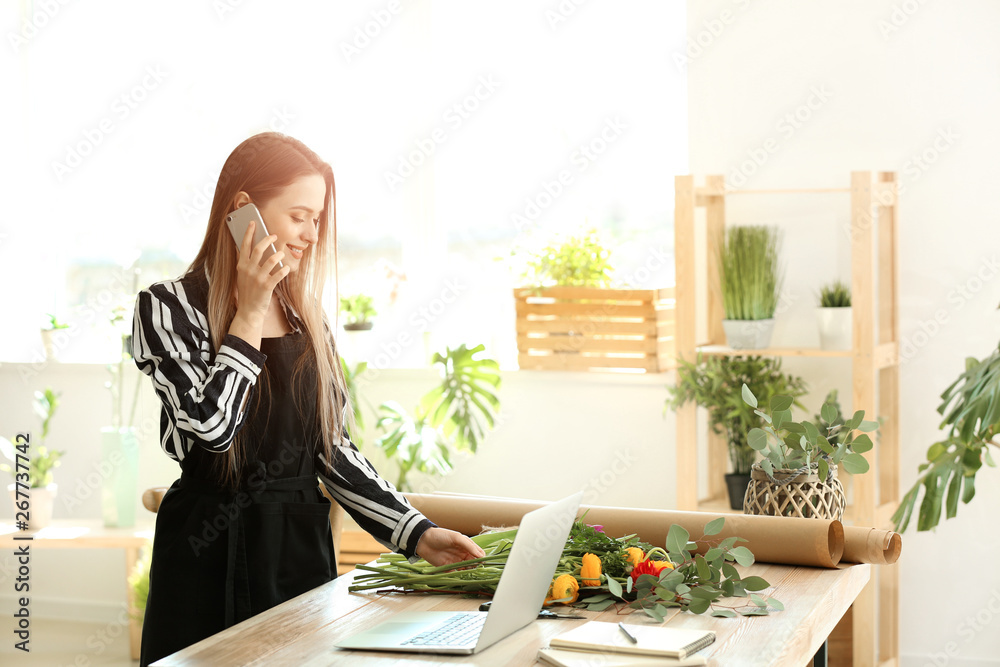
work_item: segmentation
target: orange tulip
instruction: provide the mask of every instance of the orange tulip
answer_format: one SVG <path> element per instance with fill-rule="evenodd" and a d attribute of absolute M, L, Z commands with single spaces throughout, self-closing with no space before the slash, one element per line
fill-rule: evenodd
<path fill-rule="evenodd" d="M 601 562 L 599 557 L 590 553 L 585 553 L 582 558 L 582 563 L 580 575 L 584 586 L 591 586 L 593 587 L 600 586 L 601 566 Z"/>

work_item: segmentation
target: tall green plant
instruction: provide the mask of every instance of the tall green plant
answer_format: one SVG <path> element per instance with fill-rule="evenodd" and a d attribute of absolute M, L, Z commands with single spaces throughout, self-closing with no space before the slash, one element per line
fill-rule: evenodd
<path fill-rule="evenodd" d="M 364 418 L 360 403 L 361 399 L 357 386 L 357 378 L 367 370 L 367 361 L 359 362 L 352 370 L 343 357 L 340 357 L 341 366 L 345 380 L 346 388 L 352 409 L 353 423 L 347 426 L 348 434 L 352 441 L 359 447 L 363 446 Z"/>
<path fill-rule="evenodd" d="M 759 320 L 773 317 L 776 309 L 781 281 L 778 260 L 780 243 L 778 229 L 766 226 L 737 226 L 728 228 L 725 242 L 719 253 L 720 280 L 725 317 L 732 320 Z"/>
<path fill-rule="evenodd" d="M 957 516 L 958 502 L 969 503 L 975 495 L 975 479 L 984 461 L 992 467 L 996 466 L 989 447 L 1000 447 L 994 439 L 1000 428 L 1000 346 L 991 355 L 981 360 L 967 357 L 965 370 L 941 395 L 942 401 L 937 410 L 944 417 L 939 427 L 948 431 L 944 439 L 931 445 L 927 452 L 927 461 L 918 466 L 919 475 L 913 486 L 904 496 L 892 519 L 897 531 L 906 531 L 923 489 L 923 498 L 917 511 L 917 531 L 931 530 L 938 525 L 943 508 L 948 519 Z"/>
<path fill-rule="evenodd" d="M 797 406 L 802 407 L 796 400 L 807 392 L 803 378 L 782 373 L 780 358 L 755 356 L 735 357 L 700 355 L 695 363 L 679 359 L 676 385 L 668 388 L 667 407 L 675 410 L 691 400 L 708 410 L 710 425 L 715 432 L 726 436 L 733 473 L 749 474 L 757 453 L 750 447 L 745 436 L 758 422 L 753 409 L 742 400 L 741 389 L 744 384 L 752 385 L 765 401 L 773 396 L 784 395 L 791 396 Z"/>
<path fill-rule="evenodd" d="M 471 349 L 464 344 L 456 348 L 448 348 L 444 354 L 434 354 L 433 362 L 442 366 L 442 382 L 423 397 L 412 415 L 396 401 L 385 402 L 380 407 L 380 418 L 377 425 L 382 434 L 375 442 L 400 467 L 396 486 L 401 490 L 410 490 L 407 475 L 414 470 L 430 474 L 444 475 L 452 470 L 451 455 L 456 451 L 475 452 L 488 431 L 495 426 L 495 415 L 499 412 L 500 402 L 495 392 L 500 383 L 499 366 L 493 359 L 476 359 L 475 355 L 485 351 L 483 344 Z"/>

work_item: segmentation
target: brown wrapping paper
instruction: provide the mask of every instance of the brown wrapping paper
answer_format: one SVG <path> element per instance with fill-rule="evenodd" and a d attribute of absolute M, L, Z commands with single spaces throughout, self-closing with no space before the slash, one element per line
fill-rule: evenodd
<path fill-rule="evenodd" d="M 615 537 L 636 533 L 641 540 L 663 547 L 670 525 L 677 524 L 685 528 L 693 538 L 702 537 L 705 524 L 719 516 L 726 516 L 725 528 L 714 539 L 738 536 L 749 541 L 739 543 L 752 551 L 757 561 L 763 562 L 833 568 L 837 566 L 844 551 L 844 529 L 840 521 L 781 517 L 736 515 L 582 505 L 580 511 L 587 510 L 586 523 L 603 526 L 606 533 Z M 545 504 L 537 501 L 453 494 L 406 494 L 413 506 L 438 525 L 470 535 L 481 533 L 483 526 L 496 527 L 517 525 L 524 514 Z"/>
<path fill-rule="evenodd" d="M 901 536 L 895 532 L 867 527 L 853 527 L 845 527 L 845 546 L 842 561 L 852 563 L 869 563 L 883 565 L 896 563 L 901 551 Z"/>

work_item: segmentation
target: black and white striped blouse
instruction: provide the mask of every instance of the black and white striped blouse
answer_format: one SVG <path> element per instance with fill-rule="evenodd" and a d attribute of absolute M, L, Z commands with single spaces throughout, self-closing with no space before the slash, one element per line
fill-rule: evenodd
<path fill-rule="evenodd" d="M 237 336 L 226 334 L 218 353 L 212 353 L 207 314 L 208 281 L 204 274 L 195 272 L 178 279 L 155 283 L 138 294 L 133 325 L 133 350 L 135 362 L 142 372 L 149 376 L 162 403 L 161 424 L 161 446 L 168 456 L 180 462 L 195 447 L 222 453 L 229 448 L 246 415 L 243 408 L 267 356 Z M 319 476 L 330 493 L 359 524 L 384 546 L 413 557 L 416 544 L 423 532 L 434 525 L 415 509 L 393 485 L 381 477 L 345 436 L 333 473 Z M 293 328 L 299 330 L 299 319 L 290 307 L 282 304 Z"/>

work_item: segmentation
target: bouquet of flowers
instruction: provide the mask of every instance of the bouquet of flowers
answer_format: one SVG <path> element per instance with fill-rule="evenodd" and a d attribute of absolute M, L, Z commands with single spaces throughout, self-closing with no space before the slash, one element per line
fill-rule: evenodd
<path fill-rule="evenodd" d="M 769 583 L 759 576 L 742 576 L 734 564 L 746 567 L 754 562 L 753 554 L 746 547 L 737 545 L 743 538 L 712 539 L 723 529 L 725 518 L 720 517 L 706 524 L 701 539 L 692 541 L 687 530 L 677 524 L 670 527 L 664 548 L 642 542 L 635 535 L 613 538 L 605 534 L 602 526 L 585 524 L 582 517 L 574 522 L 546 597 L 545 605 L 564 604 L 600 612 L 616 604 L 619 609 L 641 610 L 661 623 L 670 608 L 722 617 L 735 617 L 737 612 L 743 615 L 767 615 L 769 610 L 783 610 L 783 605 L 777 599 L 754 593 L 769 588 Z M 493 596 L 517 532 L 517 528 L 485 533 L 471 538 L 486 552 L 482 558 L 436 567 L 422 560 L 410 564 L 401 554 L 383 554 L 374 566 L 360 565 L 350 592 L 392 587 L 398 590 Z M 746 604 L 735 606 L 718 604 L 723 597 L 749 598 Z"/>

